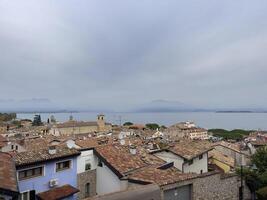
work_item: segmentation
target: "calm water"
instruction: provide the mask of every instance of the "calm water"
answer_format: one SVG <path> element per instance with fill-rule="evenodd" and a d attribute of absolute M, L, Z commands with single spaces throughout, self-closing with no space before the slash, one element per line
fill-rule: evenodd
<path fill-rule="evenodd" d="M 193 121 L 198 125 L 205 128 L 216 128 L 233 129 L 237 128 L 248 129 L 256 129 L 267 130 L 267 113 L 224 113 L 202 112 L 183 112 L 178 113 L 105 113 L 106 117 L 106 121 L 117 124 L 123 123 L 129 121 L 136 123 L 147 123 L 152 122 L 167 126 L 171 125 L 175 123 L 188 120 Z M 83 112 L 81 113 L 73 113 L 72 115 L 76 120 L 91 121 L 95 121 L 96 119 L 97 113 L 91 113 Z M 56 120 L 62 122 L 68 120 L 71 113 L 42 113 L 41 117 L 44 122 L 47 118 L 54 114 Z M 25 114 L 17 114 L 18 118 L 24 118 L 33 119 L 34 113 L 29 113 Z"/>

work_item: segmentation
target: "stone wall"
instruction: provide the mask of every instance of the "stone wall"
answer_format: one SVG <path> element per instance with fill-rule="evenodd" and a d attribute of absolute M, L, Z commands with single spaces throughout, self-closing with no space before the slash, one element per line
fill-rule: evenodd
<path fill-rule="evenodd" d="M 194 200 L 210 200 L 214 199 L 223 200 L 238 200 L 239 198 L 239 188 L 241 184 L 240 180 L 238 176 L 231 176 L 223 177 L 219 174 L 214 174 L 216 175 L 212 175 L 201 178 L 196 179 L 193 184 L 193 194 Z M 250 192 L 249 192 L 247 187 L 245 187 L 244 192 L 244 199 L 250 199 Z"/>
<path fill-rule="evenodd" d="M 94 196 L 96 195 L 96 170 L 90 170 L 85 172 L 77 174 L 77 186 L 80 191 L 78 194 L 78 199 L 84 199 L 85 197 Z M 86 183 L 90 183 L 90 192 L 89 196 L 86 196 L 85 187 Z"/>
<path fill-rule="evenodd" d="M 176 188 L 186 185 L 192 184 L 192 200 L 238 200 L 239 198 L 239 193 L 240 179 L 238 176 L 234 175 L 223 176 L 219 173 L 206 173 L 208 174 L 203 174 L 201 177 L 190 180 L 185 181 L 174 184 L 163 186 L 162 189 L 165 190 Z M 251 199 L 251 195 L 249 189 L 245 185 L 244 192 L 244 200 L 248 200 Z M 162 192 L 162 199 L 164 199 L 164 196 Z"/>

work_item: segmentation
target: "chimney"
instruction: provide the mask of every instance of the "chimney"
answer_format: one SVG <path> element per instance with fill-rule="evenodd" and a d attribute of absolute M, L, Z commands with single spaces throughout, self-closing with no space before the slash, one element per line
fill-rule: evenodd
<path fill-rule="evenodd" d="M 50 155 L 52 155 L 56 154 L 56 146 L 55 145 L 51 145 L 48 147 L 48 151 Z"/>
<path fill-rule="evenodd" d="M 118 140 L 120 141 L 120 145 L 125 145 L 125 140 L 124 139 L 120 139 L 122 140 Z"/>
<path fill-rule="evenodd" d="M 129 146 L 130 153 L 133 155 L 136 155 L 137 150 L 135 145 L 130 145 L 132 146 Z"/>

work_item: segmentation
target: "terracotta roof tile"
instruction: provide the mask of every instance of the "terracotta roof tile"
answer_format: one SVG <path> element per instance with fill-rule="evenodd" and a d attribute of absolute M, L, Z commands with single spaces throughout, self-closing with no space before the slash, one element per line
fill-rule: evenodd
<path fill-rule="evenodd" d="M 37 196 L 42 200 L 59 200 L 70 196 L 78 192 L 79 192 L 79 190 L 70 185 L 63 185 L 63 186 L 55 188 L 52 189 L 44 192 L 38 193 Z"/>
<path fill-rule="evenodd" d="M 101 137 L 95 138 L 97 137 L 92 137 L 90 138 L 89 138 L 81 140 L 77 140 L 75 141 L 76 145 L 80 146 L 82 148 L 92 148 L 96 147 L 100 145 L 109 144 L 111 144 L 112 140 L 112 138 L 110 137 Z"/>
<path fill-rule="evenodd" d="M 0 152 L 0 187 L 1 189 L 5 189 L 17 192 L 18 191 L 16 175 L 15 165 L 14 161 L 10 155 L 6 153 Z"/>
<path fill-rule="evenodd" d="M 266 146 L 267 145 L 267 141 L 261 140 L 255 140 L 257 141 L 253 141 L 249 142 L 253 145 L 258 146 Z"/>
<path fill-rule="evenodd" d="M 183 173 L 179 171 L 174 167 L 172 167 L 168 169 L 163 170 L 158 168 L 154 166 L 148 166 L 150 167 L 145 167 L 141 169 L 137 170 L 130 174 L 129 174 L 128 178 L 131 180 L 140 181 L 150 183 L 155 183 L 161 186 L 164 185 L 171 184 L 176 182 L 190 179 L 198 176 L 197 174 L 191 173 Z"/>
<path fill-rule="evenodd" d="M 207 154 L 209 154 L 209 158 L 213 158 L 223 163 L 232 167 L 235 167 L 235 162 L 234 158 L 229 156 L 225 155 L 219 151 L 218 151 L 215 149 L 214 149 Z"/>
<path fill-rule="evenodd" d="M 127 172 L 143 167 L 148 165 L 148 164 L 144 162 L 138 154 L 136 155 L 130 154 L 126 148 L 125 148 L 113 145 L 104 145 L 102 146 L 96 147 L 95 151 L 101 158 L 103 160 L 109 164 L 116 170 L 120 173 L 121 176 L 125 175 Z"/>
<path fill-rule="evenodd" d="M 78 150 L 74 149 L 70 149 L 67 147 L 57 147 L 57 152 L 54 154 L 49 154 L 48 149 L 44 149 L 28 151 L 24 152 L 16 153 L 14 157 L 15 162 L 16 166 L 31 164 L 38 162 L 46 161 L 58 158 L 66 157 L 71 156 L 79 155 L 80 153 Z"/>
<path fill-rule="evenodd" d="M 99 145 L 98 144 L 98 143 L 96 139 L 91 138 L 89 139 L 81 140 L 77 140 L 75 141 L 76 145 L 80 146 L 82 148 L 93 148 Z"/>
<path fill-rule="evenodd" d="M 209 151 L 213 149 L 210 142 L 205 141 L 201 140 L 182 140 L 180 141 L 175 143 L 174 146 L 170 147 L 168 150 L 184 158 L 189 160 L 205 152 Z"/>
<path fill-rule="evenodd" d="M 213 146 L 218 146 L 219 145 L 230 149 L 234 151 L 236 151 L 240 153 L 240 145 L 239 144 L 235 144 L 224 141 L 219 141 L 221 142 L 214 143 Z"/>
<path fill-rule="evenodd" d="M 0 136 L 0 142 L 8 142 L 7 138 L 1 135 Z"/>

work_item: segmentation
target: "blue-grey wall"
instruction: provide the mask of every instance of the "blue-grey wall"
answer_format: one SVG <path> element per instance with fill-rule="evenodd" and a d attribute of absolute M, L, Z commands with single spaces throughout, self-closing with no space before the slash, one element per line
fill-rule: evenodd
<path fill-rule="evenodd" d="M 44 175 L 40 177 L 33 178 L 20 181 L 18 181 L 19 185 L 19 191 L 22 192 L 30 190 L 35 190 L 37 194 L 38 193 L 52 189 L 49 186 L 49 181 L 52 179 L 58 179 L 59 186 L 61 186 L 67 184 L 77 187 L 77 157 L 73 157 L 75 158 L 70 158 L 53 161 L 51 162 L 47 162 L 43 164 L 37 165 L 35 166 L 44 166 Z M 56 163 L 65 160 L 71 160 L 71 168 L 69 169 L 58 172 L 56 172 Z M 18 171 L 21 170 L 20 168 Z"/>

